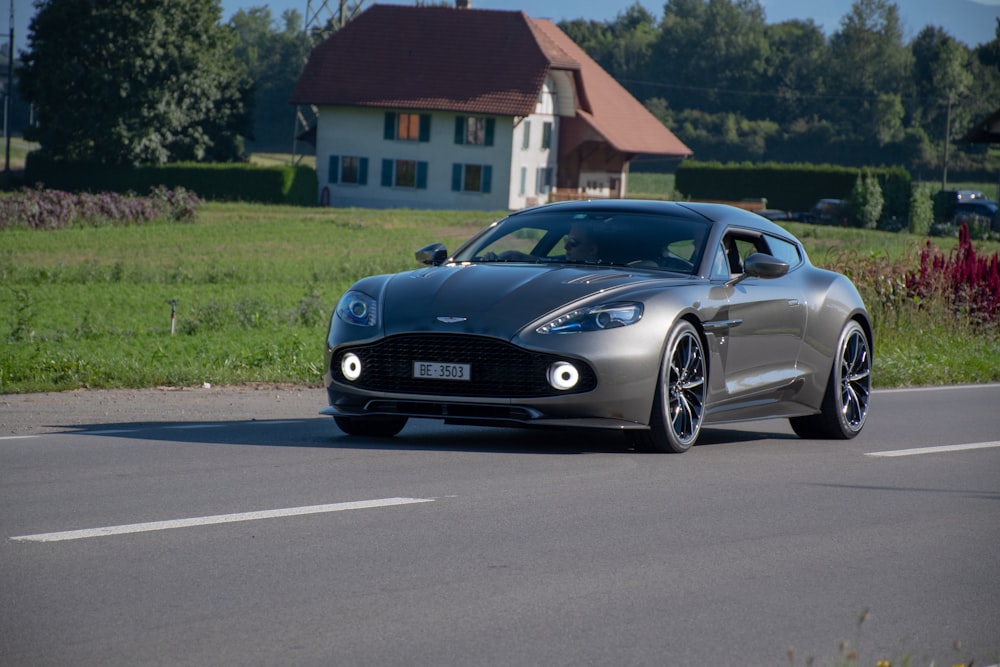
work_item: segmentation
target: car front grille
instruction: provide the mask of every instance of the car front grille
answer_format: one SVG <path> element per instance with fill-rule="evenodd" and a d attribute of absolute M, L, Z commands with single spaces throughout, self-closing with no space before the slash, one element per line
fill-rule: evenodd
<path fill-rule="evenodd" d="M 373 343 L 339 349 L 332 359 L 331 366 L 332 377 L 338 382 L 372 391 L 453 396 L 512 398 L 542 397 L 587 392 L 596 387 L 596 375 L 589 365 L 580 360 L 527 350 L 501 340 L 481 336 L 452 334 L 403 334 L 389 337 Z M 413 362 L 427 362 L 470 365 L 471 380 L 423 379 L 413 377 Z M 580 379 L 574 389 L 559 391 L 550 386 L 547 379 L 548 368 L 557 361 L 571 361 L 579 371 Z M 341 372 L 341 360 L 346 352 L 352 352 L 360 358 L 362 371 L 358 380 L 348 381 Z"/>

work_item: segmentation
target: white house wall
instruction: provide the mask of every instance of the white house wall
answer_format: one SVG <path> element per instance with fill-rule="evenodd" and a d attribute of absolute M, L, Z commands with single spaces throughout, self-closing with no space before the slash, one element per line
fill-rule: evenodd
<path fill-rule="evenodd" d="M 543 85 L 534 114 L 517 121 L 514 126 L 514 135 L 511 147 L 510 198 L 508 206 L 513 210 L 547 203 L 556 184 L 559 128 L 556 112 L 562 96 L 558 94 L 551 78 L 547 78 Z M 548 146 L 542 146 L 545 123 L 550 125 L 550 142 Z M 548 170 L 551 181 L 548 187 L 539 181 L 542 170 Z M 528 135 L 526 143 L 525 136 L 526 130 Z"/>
<path fill-rule="evenodd" d="M 511 167 L 510 180 L 511 186 L 509 208 L 515 210 L 531 206 L 547 203 L 556 181 L 556 160 L 558 145 L 558 122 L 556 117 L 546 114 L 534 114 L 519 121 L 514 130 L 514 140 L 511 146 Z M 546 122 L 551 124 L 551 143 L 547 149 L 542 146 L 543 129 Z M 541 169 L 548 169 L 551 180 L 548 187 L 539 181 Z M 528 148 L 524 148 L 524 133 L 526 127 L 530 128 Z M 525 175 L 522 189 L 522 170 Z"/>
<path fill-rule="evenodd" d="M 455 144 L 455 118 L 461 114 L 449 112 L 431 112 L 429 142 L 384 139 L 385 115 L 387 111 L 418 113 L 412 110 L 374 109 L 349 107 L 320 107 L 317 129 L 316 167 L 321 204 L 336 207 L 444 209 L 455 210 L 503 210 L 509 208 L 511 187 L 511 147 L 513 140 L 513 117 L 495 116 L 493 146 Z M 381 184 L 381 165 L 383 159 L 427 162 L 427 188 L 387 187 Z M 452 190 L 452 165 L 457 164 L 491 165 L 491 192 L 467 192 Z M 364 157 L 368 160 L 367 185 L 330 182 L 329 157 L 346 155 Z"/>

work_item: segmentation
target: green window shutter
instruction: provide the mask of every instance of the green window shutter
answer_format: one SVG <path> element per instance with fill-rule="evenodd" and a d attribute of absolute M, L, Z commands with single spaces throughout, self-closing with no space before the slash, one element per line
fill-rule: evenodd
<path fill-rule="evenodd" d="M 396 113 L 392 112 L 386 112 L 384 122 L 384 139 L 393 140 L 396 138 Z"/>
<path fill-rule="evenodd" d="M 494 144 L 495 122 L 495 118 L 487 118 L 485 122 L 485 146 L 491 146 Z"/>
<path fill-rule="evenodd" d="M 491 193 L 491 177 L 492 169 L 491 165 L 483 165 L 482 170 L 482 176 L 481 191 L 484 193 Z"/>
<path fill-rule="evenodd" d="M 381 180 L 381 185 L 385 187 L 391 187 L 393 184 L 393 160 L 387 159 L 382 159 Z"/>
<path fill-rule="evenodd" d="M 542 147 L 543 149 L 547 149 L 551 147 L 552 134 L 553 126 L 551 122 L 546 122 L 543 124 Z"/>
<path fill-rule="evenodd" d="M 425 161 L 418 161 L 416 165 L 416 189 L 427 189 L 427 179 L 428 163 Z"/>
<path fill-rule="evenodd" d="M 331 155 L 329 158 L 328 183 L 337 183 L 339 180 L 339 156 Z"/>
<path fill-rule="evenodd" d="M 368 157 L 361 157 L 359 161 L 358 185 L 367 185 L 368 177 Z"/>
<path fill-rule="evenodd" d="M 455 144 L 464 144 L 466 123 L 466 117 L 457 115 L 455 125 Z"/>
<path fill-rule="evenodd" d="M 420 114 L 419 119 L 419 136 L 418 138 L 419 142 L 430 142 L 431 118 L 431 114 Z"/>
<path fill-rule="evenodd" d="M 451 187 L 453 191 L 461 191 L 462 187 L 462 179 L 463 165 L 454 162 L 452 169 L 452 185 Z"/>

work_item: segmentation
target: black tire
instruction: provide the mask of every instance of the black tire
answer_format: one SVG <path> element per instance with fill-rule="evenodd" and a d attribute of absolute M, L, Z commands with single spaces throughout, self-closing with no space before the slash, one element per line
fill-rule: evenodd
<path fill-rule="evenodd" d="M 687 321 L 681 321 L 672 330 L 668 339 L 655 392 L 649 431 L 629 431 L 629 436 L 636 448 L 642 451 L 666 453 L 683 453 L 692 447 L 698 439 L 704 416 L 704 403 L 707 384 L 706 361 L 702 341 L 695 327 Z"/>
<path fill-rule="evenodd" d="M 392 417 L 374 416 L 372 417 L 333 417 L 337 425 L 344 433 L 352 436 L 369 437 L 392 437 L 399 433 L 409 420 L 405 417 Z"/>
<path fill-rule="evenodd" d="M 872 360 L 870 343 L 863 329 L 855 320 L 846 323 L 839 339 L 836 354 L 819 414 L 790 418 L 789 422 L 797 435 L 802 438 L 825 439 L 852 439 L 860 433 L 866 421 L 870 405 Z"/>

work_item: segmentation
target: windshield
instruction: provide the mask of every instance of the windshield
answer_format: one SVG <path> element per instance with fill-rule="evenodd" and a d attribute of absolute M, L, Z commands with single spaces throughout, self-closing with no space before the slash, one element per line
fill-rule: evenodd
<path fill-rule="evenodd" d="M 657 269 L 694 274 L 700 262 L 710 223 L 671 216 L 629 212 L 605 213 L 585 213 L 566 211 L 553 211 L 529 215 L 513 216 L 502 221 L 461 249 L 453 260 L 460 262 L 498 262 L 575 263 Z"/>

